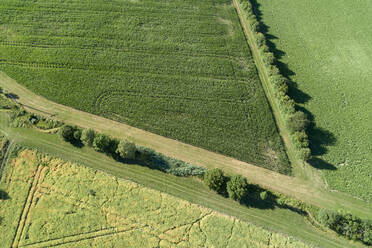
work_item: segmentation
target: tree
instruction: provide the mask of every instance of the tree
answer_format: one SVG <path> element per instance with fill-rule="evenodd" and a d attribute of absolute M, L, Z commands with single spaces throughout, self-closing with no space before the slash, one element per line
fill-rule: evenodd
<path fill-rule="evenodd" d="M 207 171 L 204 176 L 204 183 L 211 189 L 219 193 L 222 193 L 226 191 L 226 183 L 228 178 L 226 177 L 221 169 L 216 168 L 216 169 L 207 170 Z"/>
<path fill-rule="evenodd" d="M 59 131 L 59 136 L 63 139 L 68 142 L 75 142 L 74 133 L 76 130 L 77 129 L 69 125 L 65 125 L 61 127 Z"/>
<path fill-rule="evenodd" d="M 300 131 L 298 132 L 305 131 L 305 130 L 309 123 L 309 121 L 306 116 L 304 112 L 300 111 L 296 111 L 294 114 L 289 117 L 288 121 L 288 125 L 289 129 L 293 132 Z"/>
<path fill-rule="evenodd" d="M 94 139 L 93 142 L 93 147 L 96 151 L 101 152 L 108 152 L 110 149 L 110 145 L 111 141 L 110 137 L 104 134 L 97 134 Z"/>
<path fill-rule="evenodd" d="M 89 128 L 90 129 L 85 129 L 83 130 L 80 138 L 82 143 L 87 146 L 90 146 L 90 148 L 93 144 L 94 139 L 95 135 L 95 133 L 93 129 Z"/>
<path fill-rule="evenodd" d="M 237 201 L 241 201 L 243 198 L 248 192 L 248 184 L 246 180 L 246 179 L 239 175 L 236 175 L 231 177 L 230 181 L 227 182 L 227 191 L 230 198 Z"/>
<path fill-rule="evenodd" d="M 126 159 L 135 159 L 137 149 L 134 143 L 126 140 L 121 140 L 115 152 L 119 154 L 121 158 Z"/>

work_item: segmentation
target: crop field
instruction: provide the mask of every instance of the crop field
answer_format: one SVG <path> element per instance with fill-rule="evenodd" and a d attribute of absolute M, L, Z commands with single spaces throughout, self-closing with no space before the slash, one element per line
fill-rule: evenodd
<path fill-rule="evenodd" d="M 289 237 L 269 232 L 263 229 L 239 220 L 187 202 L 157 191 L 151 190 L 134 183 L 116 178 L 100 172 L 57 159 L 50 158 L 30 150 L 23 150 L 10 160 L 0 184 L 0 188 L 8 194 L 7 198 L 0 200 L 1 204 L 0 214 L 2 218 L 0 242 L 5 247 L 119 247 L 257 247 L 292 247 L 310 247 Z"/>
<path fill-rule="evenodd" d="M 371 27 L 372 19 L 370 12 L 372 8 L 372 2 L 367 0 L 350 1 L 326 0 L 283 0 L 271 1 L 257 0 L 258 13 L 267 29 L 272 45 L 276 46 L 276 53 L 282 62 L 281 67 L 284 73 L 289 76 L 293 82 L 297 83 L 298 89 L 293 89 L 292 94 L 302 108 L 308 111 L 317 125 L 309 130 L 312 151 L 316 158 L 310 161 L 313 166 L 322 169 L 327 182 L 331 188 L 345 192 L 368 201 L 372 200 L 372 100 L 372 69 L 372 31 Z"/>
<path fill-rule="evenodd" d="M 0 70 L 35 92 L 56 102 L 122 122 L 156 133 L 286 174 L 290 173 L 290 167 L 271 112 L 258 77 L 254 63 L 233 5 L 229 0 L 199 1 L 187 0 L 157 1 L 153 0 L 139 1 L 126 0 L 118 1 L 89 0 L 55 1 L 40 0 L 36 1 L 5 0 L 0 2 Z"/>

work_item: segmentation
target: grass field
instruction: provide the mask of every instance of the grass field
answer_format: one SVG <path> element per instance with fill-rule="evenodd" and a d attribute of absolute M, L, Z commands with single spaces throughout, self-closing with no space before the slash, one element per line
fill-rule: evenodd
<path fill-rule="evenodd" d="M 226 0 L 208 1 L 109 1 L 60 1 L 5 1 L 0 2 L 0 70 L 35 92 L 56 102 L 122 122 L 162 135 L 233 157 L 286 174 L 290 173 L 290 167 L 271 112 L 259 80 L 258 75 L 235 10 L 231 2 Z"/>
<path fill-rule="evenodd" d="M 303 108 L 310 113 L 310 117 L 314 119 L 316 126 L 309 131 L 313 154 L 317 157 L 311 163 L 316 167 L 322 169 L 325 177 L 331 188 L 346 192 L 350 194 L 368 201 L 372 200 L 372 124 L 372 103 L 371 99 L 372 91 L 371 85 L 372 81 L 372 47 L 370 42 L 372 35 L 370 25 L 372 18 L 368 11 L 372 8 L 372 1 L 364 0 L 353 1 L 319 0 L 303 0 L 299 1 L 289 0 L 269 1 L 257 0 L 258 13 L 267 28 L 267 34 L 271 41 L 271 45 L 276 46 L 276 55 L 283 62 L 279 64 L 284 73 L 289 76 L 297 85 L 299 89 L 292 88 L 292 95 Z"/>
<path fill-rule="evenodd" d="M 250 247 L 282 247 L 291 248 L 310 247 L 298 241 L 280 234 L 273 233 L 256 226 L 179 199 L 157 191 L 151 190 L 134 183 L 116 178 L 100 172 L 57 159 L 51 158 L 29 150 L 23 150 L 7 166 L 0 187 L 8 193 L 9 197 L 1 202 L 0 216 L 4 216 L 0 230 L 2 234 L 0 238 L 0 243 L 7 247 L 48 247 L 52 246 L 69 247 Z"/>

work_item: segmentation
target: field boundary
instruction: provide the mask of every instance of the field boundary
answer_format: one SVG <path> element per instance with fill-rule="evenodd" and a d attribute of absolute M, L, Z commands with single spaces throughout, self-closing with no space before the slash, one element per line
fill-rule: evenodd
<path fill-rule="evenodd" d="M 255 40 L 253 32 L 246 21 L 244 17 L 241 9 L 238 0 L 233 0 L 233 3 L 241 24 L 243 30 L 250 48 L 253 58 L 255 62 L 260 79 L 266 96 L 270 105 L 281 137 L 284 142 L 286 149 L 287 154 L 291 163 L 294 175 L 295 176 L 303 177 L 308 180 L 313 180 L 317 185 L 322 187 L 327 188 L 327 185 L 321 175 L 311 168 L 312 167 L 305 162 L 297 158 L 296 154 L 296 150 L 293 143 L 288 130 L 286 127 L 285 122 L 278 106 L 275 95 L 272 88 L 269 77 L 269 74 L 264 64 L 257 45 Z M 246 0 L 249 2 L 250 4 L 250 0 Z"/>

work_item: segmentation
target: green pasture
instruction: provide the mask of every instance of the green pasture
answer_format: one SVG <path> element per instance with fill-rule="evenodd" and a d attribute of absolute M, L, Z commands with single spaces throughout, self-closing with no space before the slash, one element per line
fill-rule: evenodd
<path fill-rule="evenodd" d="M 371 43 L 372 35 L 371 23 L 372 19 L 370 12 L 372 8 L 372 2 L 367 0 L 350 1 L 326 0 L 285 0 L 269 1 L 259 0 L 254 2 L 257 7 L 256 11 L 262 22 L 271 46 L 280 60 L 279 65 L 284 74 L 290 77 L 293 86 L 290 91 L 292 96 L 315 123 L 309 130 L 310 141 L 313 155 L 316 157 L 310 161 L 313 166 L 322 170 L 325 178 L 331 188 L 342 191 L 370 202 L 372 198 L 372 90 L 372 47 Z"/>
<path fill-rule="evenodd" d="M 234 7 L 230 1 L 223 0 L 211 1 L 157 1 L 153 0 L 139 1 L 90 1 L 86 0 L 60 1 L 5 1 L 0 2 L 0 70 L 36 93 L 56 102 L 131 125 L 158 134 L 258 165 L 288 175 L 291 169 L 257 73 L 256 68 Z"/>

